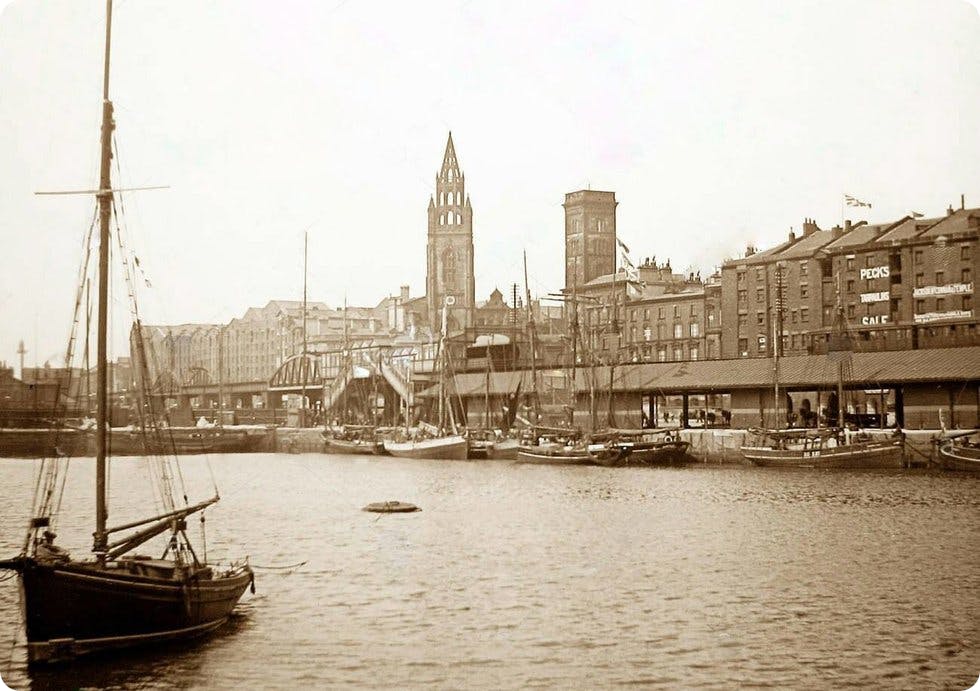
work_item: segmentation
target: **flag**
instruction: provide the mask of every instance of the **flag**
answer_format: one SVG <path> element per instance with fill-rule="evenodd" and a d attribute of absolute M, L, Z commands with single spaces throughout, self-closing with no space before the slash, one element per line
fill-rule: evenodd
<path fill-rule="evenodd" d="M 913 211 L 909 212 L 909 214 L 913 219 L 923 218 L 923 214 L 919 212 Z"/>
<path fill-rule="evenodd" d="M 871 208 L 872 204 L 860 200 L 850 195 L 846 194 L 844 196 L 846 204 L 853 207 L 864 207 Z"/>
<path fill-rule="evenodd" d="M 628 253 L 630 252 L 629 248 L 625 245 L 625 243 L 617 237 L 616 240 L 619 245 L 623 251 L 623 252 Z"/>

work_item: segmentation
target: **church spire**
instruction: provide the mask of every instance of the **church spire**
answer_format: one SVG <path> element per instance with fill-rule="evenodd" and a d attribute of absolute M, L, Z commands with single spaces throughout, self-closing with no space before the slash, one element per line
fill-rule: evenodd
<path fill-rule="evenodd" d="M 452 134 L 450 130 L 448 137 L 441 169 L 440 171 L 439 178 L 444 181 L 452 181 L 461 177 L 461 175 L 452 137 Z"/>

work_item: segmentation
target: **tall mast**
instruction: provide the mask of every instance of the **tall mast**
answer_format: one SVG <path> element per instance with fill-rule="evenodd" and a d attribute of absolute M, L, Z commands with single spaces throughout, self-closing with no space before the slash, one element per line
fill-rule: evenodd
<path fill-rule="evenodd" d="M 306 356 L 308 344 L 307 341 L 307 264 L 308 232 L 304 230 L 303 291 L 302 316 L 303 328 L 302 334 L 303 338 L 302 358 L 300 362 L 302 379 L 301 400 L 302 419 L 300 425 L 305 427 L 306 419 L 306 401 L 307 373 L 306 369 L 307 363 Z"/>
<path fill-rule="evenodd" d="M 534 425 L 537 426 L 540 419 L 540 408 L 537 387 L 536 364 L 536 349 L 535 326 L 529 288 L 526 255 L 526 250 L 523 250 L 523 256 L 525 291 L 525 308 L 527 311 L 527 323 L 529 335 L 530 347 L 530 367 L 532 380 L 531 384 L 534 410 L 535 416 Z"/>
<path fill-rule="evenodd" d="M 114 128 L 113 109 L 109 94 L 112 0 L 107 0 L 103 87 L 103 104 L 101 137 L 100 185 L 97 193 L 100 221 L 97 347 L 97 416 L 96 439 L 96 521 L 93 548 L 99 562 L 104 563 L 107 550 L 108 535 L 106 529 L 108 514 L 106 496 L 106 463 L 108 404 L 107 389 L 107 325 L 110 219 L 112 200 L 111 175 L 111 152 L 112 132 Z"/>
<path fill-rule="evenodd" d="M 349 343 L 348 326 L 348 310 L 347 297 L 345 292 L 343 315 L 343 329 L 342 360 L 344 369 L 343 376 L 348 379 L 344 386 L 342 403 L 343 409 L 341 419 L 343 424 L 347 424 L 350 422 L 347 417 L 348 407 L 348 389 L 353 380 L 352 373 L 353 368 L 352 355 Z"/>

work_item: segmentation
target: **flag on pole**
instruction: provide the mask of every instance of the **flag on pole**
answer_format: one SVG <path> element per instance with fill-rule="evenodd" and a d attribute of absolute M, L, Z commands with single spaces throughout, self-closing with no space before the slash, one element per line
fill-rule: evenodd
<path fill-rule="evenodd" d="M 864 207 L 871 208 L 872 204 L 860 200 L 850 195 L 846 194 L 844 196 L 847 206 L 858 207 Z"/>
<path fill-rule="evenodd" d="M 630 251 L 629 249 L 622 240 L 617 237 L 616 240 L 618 244 L 623 251 L 624 252 L 628 254 Z"/>

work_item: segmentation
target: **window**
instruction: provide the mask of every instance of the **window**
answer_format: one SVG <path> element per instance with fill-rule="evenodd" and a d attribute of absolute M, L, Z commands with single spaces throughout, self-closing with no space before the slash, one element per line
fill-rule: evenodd
<path fill-rule="evenodd" d="M 674 323 L 673 332 L 673 337 L 676 339 L 683 337 L 683 324 L 679 323 Z"/>
<path fill-rule="evenodd" d="M 961 260 L 967 260 L 971 259 L 971 245 L 961 245 Z"/>
<path fill-rule="evenodd" d="M 847 270 L 853 270 L 854 268 L 854 258 L 853 256 L 846 258 L 846 266 Z"/>
<path fill-rule="evenodd" d="M 941 312 L 945 311 L 945 298 L 937 298 L 936 303 L 936 311 Z"/>
<path fill-rule="evenodd" d="M 699 322 L 692 322 L 689 326 L 689 332 L 691 337 L 699 337 L 700 333 L 699 326 Z"/>
<path fill-rule="evenodd" d="M 809 318 L 808 315 L 808 308 L 801 308 L 799 313 L 800 315 L 800 323 L 808 323 Z"/>
<path fill-rule="evenodd" d="M 869 254 L 865 256 L 865 267 L 871 267 L 875 258 L 873 254 Z"/>
<path fill-rule="evenodd" d="M 800 283 L 800 298 L 808 298 L 808 284 L 804 283 Z"/>
<path fill-rule="evenodd" d="M 764 323 L 764 312 L 760 311 L 758 312 L 757 313 L 757 325 L 763 325 Z"/>
<path fill-rule="evenodd" d="M 697 346 L 691 346 L 689 350 L 691 360 L 699 360 L 699 350 Z"/>
<path fill-rule="evenodd" d="M 766 351 L 766 336 L 759 336 L 757 343 L 758 351 L 761 353 Z"/>
<path fill-rule="evenodd" d="M 944 285 L 945 279 L 944 271 L 940 270 L 936 271 L 935 278 L 935 285 L 939 286 L 940 285 Z"/>
<path fill-rule="evenodd" d="M 662 322 L 657 325 L 657 332 L 658 340 L 664 340 L 665 336 L 665 326 Z"/>
<path fill-rule="evenodd" d="M 741 272 L 737 272 L 737 283 L 739 286 L 744 285 L 745 281 L 745 272 L 743 271 L 739 271 Z"/>
<path fill-rule="evenodd" d="M 747 325 L 747 315 L 741 313 L 738 317 L 738 326 L 740 330 L 744 330 Z"/>
<path fill-rule="evenodd" d="M 963 296 L 962 301 L 962 310 L 967 311 L 972 310 L 972 296 Z"/>
<path fill-rule="evenodd" d="M 644 308 L 643 313 L 643 317 L 644 321 L 648 321 L 650 318 L 650 312 L 649 308 Z"/>
<path fill-rule="evenodd" d="M 799 264 L 799 273 L 801 277 L 807 276 L 808 268 L 808 264 L 806 260 L 802 260 Z"/>
<path fill-rule="evenodd" d="M 924 287 L 924 273 L 917 273 L 915 277 L 915 287 Z"/>
<path fill-rule="evenodd" d="M 917 313 L 923 313 L 925 306 L 925 301 L 921 299 L 917 299 L 915 303 L 915 308 Z"/>
<path fill-rule="evenodd" d="M 697 315 L 697 311 L 696 304 L 691 304 L 690 307 L 689 312 L 690 316 L 694 317 Z"/>
<path fill-rule="evenodd" d="M 760 267 L 756 269 L 756 280 L 757 282 L 765 280 L 764 279 L 764 269 Z"/>
<path fill-rule="evenodd" d="M 854 291 L 854 287 L 855 281 L 852 279 L 848 279 L 846 283 L 846 292 L 849 293 L 853 293 Z"/>
<path fill-rule="evenodd" d="M 652 330 L 648 324 L 644 324 L 643 332 L 644 340 L 648 341 L 652 340 Z"/>
<path fill-rule="evenodd" d="M 961 270 L 961 283 L 971 283 L 971 271 L 968 267 Z"/>
<path fill-rule="evenodd" d="M 761 286 L 756 289 L 756 301 L 759 302 L 763 302 L 764 300 L 764 290 Z"/>
<path fill-rule="evenodd" d="M 742 303 L 746 302 L 747 298 L 747 291 L 743 289 L 737 291 L 737 295 L 738 303 Z"/>
<path fill-rule="evenodd" d="M 923 260 L 923 250 L 914 250 L 914 264 L 921 264 Z"/>
<path fill-rule="evenodd" d="M 665 308 L 661 306 L 661 307 L 658 308 L 658 318 L 662 320 L 665 318 Z"/>
<path fill-rule="evenodd" d="M 673 357 L 674 361 L 679 361 L 683 360 L 683 348 L 680 346 L 675 346 L 673 350 Z"/>
<path fill-rule="evenodd" d="M 798 319 L 798 314 L 797 310 L 792 310 L 791 313 L 791 323 L 796 324 Z"/>
<path fill-rule="evenodd" d="M 674 305 L 673 308 L 673 316 L 676 318 L 680 316 L 680 310 L 678 305 Z"/>
<path fill-rule="evenodd" d="M 738 349 L 740 357 L 748 357 L 748 340 L 745 338 L 739 338 L 738 341 Z"/>
<path fill-rule="evenodd" d="M 665 348 L 662 347 L 658 349 L 658 359 L 661 363 L 667 361 L 667 352 Z"/>
<path fill-rule="evenodd" d="M 855 313 L 855 307 L 852 303 L 847 306 L 847 316 L 850 317 L 854 317 Z"/>

